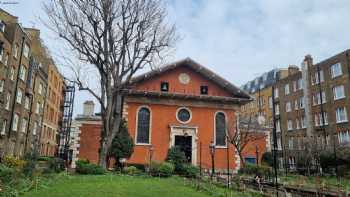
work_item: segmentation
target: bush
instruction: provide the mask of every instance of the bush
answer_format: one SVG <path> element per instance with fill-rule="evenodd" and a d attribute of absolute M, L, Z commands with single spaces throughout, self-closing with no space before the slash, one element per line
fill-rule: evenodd
<path fill-rule="evenodd" d="M 4 165 L 8 166 L 7 167 L 19 169 L 21 170 L 25 164 L 25 161 L 20 159 L 18 159 L 12 156 L 5 156 L 3 160 Z"/>
<path fill-rule="evenodd" d="M 161 163 L 158 169 L 158 172 L 161 177 L 169 177 L 173 175 L 174 171 L 175 168 L 173 164 L 168 162 L 164 162 L 162 163 Z"/>
<path fill-rule="evenodd" d="M 167 159 L 165 159 L 169 162 L 174 164 L 175 168 L 175 172 L 179 173 L 183 172 L 183 164 L 187 162 L 185 154 L 180 148 L 175 146 L 176 147 L 171 147 L 168 151 Z"/>
<path fill-rule="evenodd" d="M 133 163 L 135 164 L 128 164 L 129 168 L 131 166 L 135 167 L 140 171 L 145 172 L 146 170 L 146 168 L 144 164 L 139 164 Z"/>
<path fill-rule="evenodd" d="M 50 158 L 52 159 L 48 160 L 48 165 L 50 166 L 48 166 L 50 170 L 57 173 L 61 172 L 65 170 L 65 161 L 63 159 L 59 158 Z"/>
<path fill-rule="evenodd" d="M 141 174 L 141 170 L 140 170 L 134 166 L 130 166 L 125 168 L 124 167 L 123 172 L 129 175 L 134 175 Z"/>
<path fill-rule="evenodd" d="M 2 183 L 8 183 L 14 178 L 16 174 L 16 170 L 13 168 L 11 168 L 7 166 L 0 164 L 0 179 Z"/>
<path fill-rule="evenodd" d="M 258 175 L 266 178 L 271 177 L 272 173 L 271 168 L 266 166 L 258 166 L 254 164 L 245 163 L 244 167 L 243 167 L 239 169 L 239 173 L 242 174 L 255 175 L 253 176 Z"/>
<path fill-rule="evenodd" d="M 185 164 L 184 166 L 183 164 L 182 172 L 181 176 L 182 175 L 189 178 L 196 178 L 199 173 L 199 168 L 190 164 Z"/>
<path fill-rule="evenodd" d="M 76 163 L 76 172 L 80 174 L 93 174 L 95 175 L 100 174 L 104 174 L 106 172 L 105 169 L 95 164 L 89 163 L 89 161 L 87 160 L 78 160 Z"/>

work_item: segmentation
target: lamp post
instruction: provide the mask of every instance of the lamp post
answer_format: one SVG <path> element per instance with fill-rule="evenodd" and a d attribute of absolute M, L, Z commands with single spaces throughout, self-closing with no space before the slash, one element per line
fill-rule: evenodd
<path fill-rule="evenodd" d="M 215 173 L 215 160 L 214 162 L 215 154 L 215 145 L 212 140 L 209 146 L 211 157 L 212 163 L 212 167 L 211 180 L 213 180 L 213 176 Z"/>
<path fill-rule="evenodd" d="M 149 172 L 151 176 L 152 159 L 154 150 L 154 149 L 153 145 L 150 145 L 149 148 Z"/>

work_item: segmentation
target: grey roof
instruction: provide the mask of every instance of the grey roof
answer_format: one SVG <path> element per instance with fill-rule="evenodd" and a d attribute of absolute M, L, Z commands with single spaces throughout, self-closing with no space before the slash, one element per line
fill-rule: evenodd
<path fill-rule="evenodd" d="M 278 74 L 281 69 L 274 69 L 270 71 L 265 73 L 258 77 L 257 77 L 253 80 L 248 82 L 242 86 L 241 87 L 243 90 L 251 94 L 256 92 L 260 89 L 271 86 L 272 85 L 278 80 Z"/>

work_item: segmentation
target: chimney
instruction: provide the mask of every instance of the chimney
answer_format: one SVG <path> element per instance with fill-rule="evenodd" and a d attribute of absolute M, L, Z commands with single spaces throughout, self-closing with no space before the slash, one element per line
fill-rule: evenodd
<path fill-rule="evenodd" d="M 289 76 L 294 74 L 298 72 L 299 72 L 299 67 L 295 65 L 289 65 L 288 70 L 288 74 Z"/>
<path fill-rule="evenodd" d="M 308 54 L 308 55 L 305 56 L 304 61 L 307 66 L 308 70 L 309 69 L 311 68 L 313 64 L 313 60 L 312 56 Z"/>
<path fill-rule="evenodd" d="M 91 101 L 85 101 L 83 105 L 83 115 L 86 116 L 93 116 L 94 114 L 94 105 L 95 105 L 93 101 L 89 100 Z"/>

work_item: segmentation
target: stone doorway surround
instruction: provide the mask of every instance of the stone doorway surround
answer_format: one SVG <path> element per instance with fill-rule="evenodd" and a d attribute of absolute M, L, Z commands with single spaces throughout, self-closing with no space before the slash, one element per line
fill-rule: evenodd
<path fill-rule="evenodd" d="M 175 136 L 191 136 L 192 138 L 192 157 L 191 161 L 192 165 L 197 165 L 197 147 L 198 135 L 197 137 L 198 131 L 198 127 L 194 126 L 180 125 L 170 125 L 170 139 L 169 148 L 175 145 Z"/>

